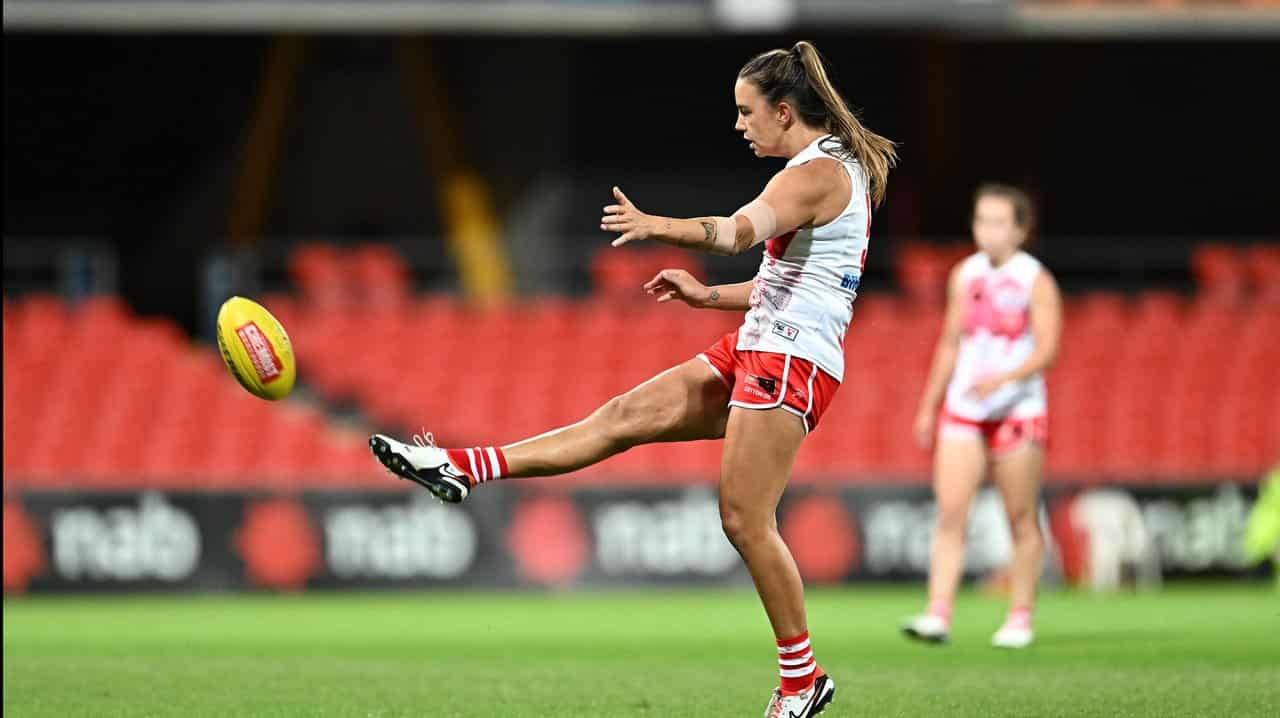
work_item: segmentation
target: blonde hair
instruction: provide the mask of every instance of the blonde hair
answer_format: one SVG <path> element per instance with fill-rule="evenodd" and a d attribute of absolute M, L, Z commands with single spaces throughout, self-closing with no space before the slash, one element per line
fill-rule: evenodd
<path fill-rule="evenodd" d="M 799 41 L 789 50 L 778 49 L 762 53 L 749 60 L 739 72 L 739 77 L 754 83 L 769 102 L 775 105 L 785 100 L 792 104 L 800 118 L 809 125 L 823 128 L 840 141 L 841 148 L 826 151 L 843 159 L 856 160 L 865 172 L 873 205 L 879 207 L 885 196 L 889 172 L 898 162 L 895 143 L 865 127 L 834 87 L 826 72 L 825 65 L 815 46 L 806 41 Z"/>

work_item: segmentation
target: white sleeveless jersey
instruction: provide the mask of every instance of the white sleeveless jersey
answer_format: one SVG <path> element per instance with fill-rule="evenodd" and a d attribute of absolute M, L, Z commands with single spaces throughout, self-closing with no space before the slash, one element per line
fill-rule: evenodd
<path fill-rule="evenodd" d="M 963 294 L 963 331 L 955 368 L 947 390 L 946 409 L 958 417 L 979 421 L 1043 416 L 1046 411 L 1046 392 L 1044 378 L 1038 374 L 1020 381 L 1007 383 L 984 399 L 979 399 L 968 393 L 975 383 L 985 377 L 1017 368 L 1029 357 L 1035 347 L 1030 325 L 1030 306 L 1033 283 L 1042 270 L 1040 262 L 1024 252 L 1019 251 L 999 267 L 994 267 L 986 254 L 979 252 L 969 257 L 960 264 L 959 279 Z"/>
<path fill-rule="evenodd" d="M 842 380 L 844 364 L 843 342 L 851 317 L 868 245 L 870 224 L 870 202 L 864 173 L 858 162 L 840 160 L 822 148 L 839 149 L 838 139 L 828 135 L 813 142 L 786 163 L 791 168 L 821 157 L 840 161 L 851 180 L 851 199 L 839 216 L 822 226 L 798 229 L 766 241 L 764 254 L 749 300 L 750 306 L 738 336 L 737 349 L 781 353 L 808 360 L 837 380 Z"/>

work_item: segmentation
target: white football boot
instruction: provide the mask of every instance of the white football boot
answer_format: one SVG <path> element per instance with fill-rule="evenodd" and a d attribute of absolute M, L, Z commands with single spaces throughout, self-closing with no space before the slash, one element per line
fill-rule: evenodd
<path fill-rule="evenodd" d="M 998 648 L 1018 649 L 1027 647 L 1033 642 L 1034 634 L 1030 626 L 1013 625 L 1006 623 L 992 636 L 992 646 Z"/>
<path fill-rule="evenodd" d="M 921 614 L 908 620 L 901 628 L 903 634 L 908 637 L 920 641 L 938 644 L 947 642 L 949 635 L 949 625 L 943 618 L 930 614 Z"/>
<path fill-rule="evenodd" d="M 780 688 L 776 688 L 764 714 L 765 718 L 809 718 L 818 714 L 830 703 L 835 691 L 834 682 L 825 674 L 818 677 L 809 689 L 795 693 L 784 693 Z"/>
<path fill-rule="evenodd" d="M 468 497 L 472 485 L 469 478 L 452 464 L 445 450 L 435 446 L 432 434 L 414 435 L 415 444 L 411 445 L 382 434 L 374 434 L 369 441 L 371 451 L 380 462 L 395 475 L 421 485 L 442 501 L 450 503 L 459 503 Z"/>

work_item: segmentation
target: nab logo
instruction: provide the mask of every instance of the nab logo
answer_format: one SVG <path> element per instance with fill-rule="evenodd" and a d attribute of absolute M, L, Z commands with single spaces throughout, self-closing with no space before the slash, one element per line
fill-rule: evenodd
<path fill-rule="evenodd" d="M 841 282 L 841 288 L 847 290 L 856 291 L 860 284 L 860 276 L 857 276 L 847 273 L 843 275 Z"/>
<path fill-rule="evenodd" d="M 757 377 L 756 380 L 761 389 L 762 389 L 770 395 L 774 394 L 776 390 L 776 380 L 772 378 Z"/>

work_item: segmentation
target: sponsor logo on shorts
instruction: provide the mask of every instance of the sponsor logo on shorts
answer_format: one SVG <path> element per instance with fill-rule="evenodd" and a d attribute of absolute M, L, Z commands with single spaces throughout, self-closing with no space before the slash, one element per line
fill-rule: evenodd
<path fill-rule="evenodd" d="M 846 273 L 842 277 L 840 288 L 848 290 L 856 291 L 860 284 L 860 276 Z"/>
<path fill-rule="evenodd" d="M 780 336 L 790 341 L 795 341 L 800 331 L 799 328 L 779 320 L 773 322 L 772 332 L 776 335 Z"/>
<path fill-rule="evenodd" d="M 741 386 L 743 392 L 752 396 L 768 401 L 775 400 L 773 394 L 777 387 L 775 378 L 762 377 L 748 373 L 745 378 L 746 380 Z"/>
<path fill-rule="evenodd" d="M 255 322 L 250 322 L 237 328 L 236 331 L 258 376 L 264 384 L 279 378 L 283 366 L 270 343 Z"/>

